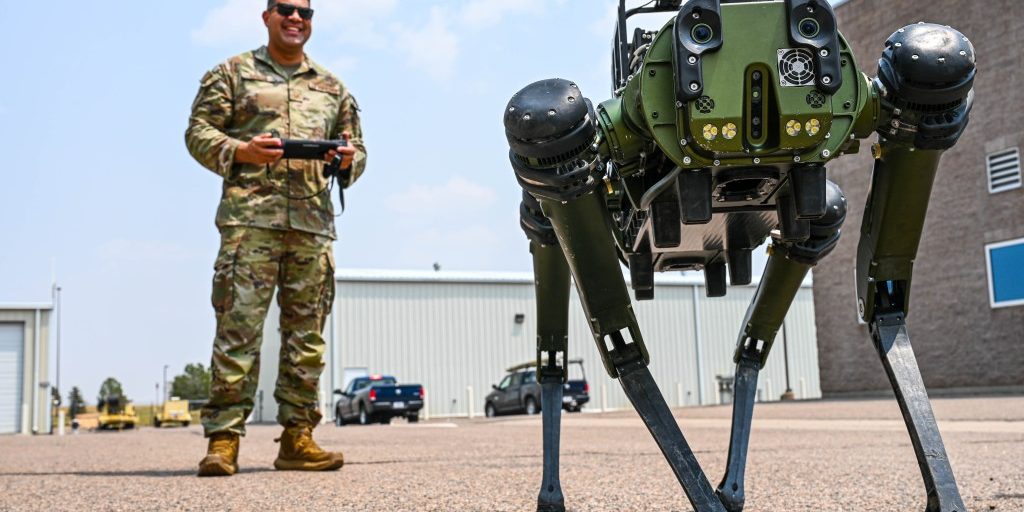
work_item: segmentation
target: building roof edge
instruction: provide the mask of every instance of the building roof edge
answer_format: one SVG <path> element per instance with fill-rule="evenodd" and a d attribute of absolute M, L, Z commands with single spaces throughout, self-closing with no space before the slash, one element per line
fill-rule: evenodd
<path fill-rule="evenodd" d="M 25 311 L 38 310 L 53 310 L 55 306 L 51 303 L 37 302 L 13 303 L 4 303 L 0 302 L 0 311 L 4 311 L 21 310 Z"/>
<path fill-rule="evenodd" d="M 334 275 L 337 282 L 420 282 L 494 284 L 532 284 L 534 277 L 532 272 L 495 271 L 439 271 L 396 269 L 338 269 Z M 700 273 L 691 273 L 655 274 L 655 285 L 680 286 L 704 286 L 704 278 Z M 801 287 L 811 287 L 813 280 L 810 273 L 803 283 Z M 760 276 L 753 281 L 750 286 L 757 286 Z M 630 281 L 626 275 L 626 282 Z"/>

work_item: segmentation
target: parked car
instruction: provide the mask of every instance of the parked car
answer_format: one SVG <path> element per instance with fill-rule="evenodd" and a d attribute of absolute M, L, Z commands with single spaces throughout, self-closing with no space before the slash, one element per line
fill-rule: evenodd
<path fill-rule="evenodd" d="M 393 376 L 372 375 L 353 379 L 344 390 L 334 390 L 335 394 L 340 396 L 335 406 L 335 422 L 338 427 L 353 421 L 363 425 L 374 423 L 388 424 L 395 417 L 403 417 L 413 424 L 419 420 L 419 411 L 423 408 L 425 393 L 424 388 L 418 384 L 405 384 L 399 385 Z"/>
<path fill-rule="evenodd" d="M 541 409 L 541 386 L 537 380 L 536 362 L 529 362 L 509 368 L 508 373 L 500 383 L 492 386 L 493 390 L 485 399 L 484 409 L 486 417 L 492 417 L 502 414 L 512 414 L 516 413 L 537 414 Z M 581 359 L 571 359 L 569 363 L 569 379 L 563 386 L 563 409 L 569 412 L 578 412 L 589 400 L 589 385 L 586 380 Z"/>

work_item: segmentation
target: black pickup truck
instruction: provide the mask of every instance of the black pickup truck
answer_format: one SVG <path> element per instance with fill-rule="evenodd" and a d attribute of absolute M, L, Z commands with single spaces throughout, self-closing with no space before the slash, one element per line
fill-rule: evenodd
<path fill-rule="evenodd" d="M 492 417 L 501 414 L 517 413 L 536 414 L 541 410 L 541 387 L 537 379 L 535 361 L 515 366 L 508 369 L 509 374 L 498 384 L 492 386 L 493 390 L 485 399 L 484 409 L 486 417 Z M 563 409 L 570 412 L 578 412 L 589 400 L 589 385 L 586 380 L 581 359 L 571 359 L 569 363 L 569 379 L 563 386 Z"/>
<path fill-rule="evenodd" d="M 388 424 L 395 417 L 405 417 L 411 424 L 419 421 L 419 412 L 424 406 L 425 389 L 419 384 L 399 384 L 393 376 L 371 375 L 353 379 L 344 390 L 335 390 L 333 394 L 340 395 L 335 407 L 335 422 L 338 427 L 353 421 L 363 425 L 374 423 Z"/>

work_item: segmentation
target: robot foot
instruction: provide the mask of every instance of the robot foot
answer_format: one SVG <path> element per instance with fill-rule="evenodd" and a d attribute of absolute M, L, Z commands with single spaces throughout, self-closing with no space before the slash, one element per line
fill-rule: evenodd
<path fill-rule="evenodd" d="M 622 387 L 654 438 L 677 478 L 696 512 L 727 512 L 703 472 L 646 365 L 641 361 L 633 361 L 617 367 Z"/>
<path fill-rule="evenodd" d="M 566 509 L 563 503 L 546 503 L 538 500 L 537 512 L 565 512 Z"/>
<path fill-rule="evenodd" d="M 541 405 L 544 455 L 542 484 L 538 499 L 537 512 L 565 512 L 564 499 L 560 485 L 559 474 L 560 423 L 562 408 L 563 387 L 560 376 L 541 376 Z"/>
<path fill-rule="evenodd" d="M 941 438 L 912 347 L 902 311 L 877 314 L 871 326 L 874 342 L 892 386 L 909 432 L 925 485 L 927 496 L 926 512 L 963 512 L 967 510 L 963 502 Z"/>
<path fill-rule="evenodd" d="M 728 512 L 742 512 L 744 506 L 745 500 L 742 495 L 738 497 L 726 489 L 720 488 L 716 492 L 716 494 Z"/>
<path fill-rule="evenodd" d="M 754 404 L 756 397 L 758 375 L 762 365 L 763 355 L 756 340 L 748 340 L 741 348 L 740 359 L 736 366 L 734 381 L 734 395 L 731 433 L 726 472 L 716 492 L 728 512 L 742 512 L 745 501 L 744 478 Z"/>

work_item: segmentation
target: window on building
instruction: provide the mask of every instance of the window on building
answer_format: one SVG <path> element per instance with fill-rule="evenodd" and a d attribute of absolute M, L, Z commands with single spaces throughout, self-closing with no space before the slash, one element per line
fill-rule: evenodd
<path fill-rule="evenodd" d="M 988 280 L 991 306 L 994 308 L 1024 305 L 1024 238 L 986 245 L 986 261 L 988 273 Z"/>
<path fill-rule="evenodd" d="M 1020 158 L 1020 153 L 1018 148 L 1012 148 L 987 155 L 987 167 L 989 192 L 993 194 L 996 193 L 1021 188 L 1022 184 Z"/>

